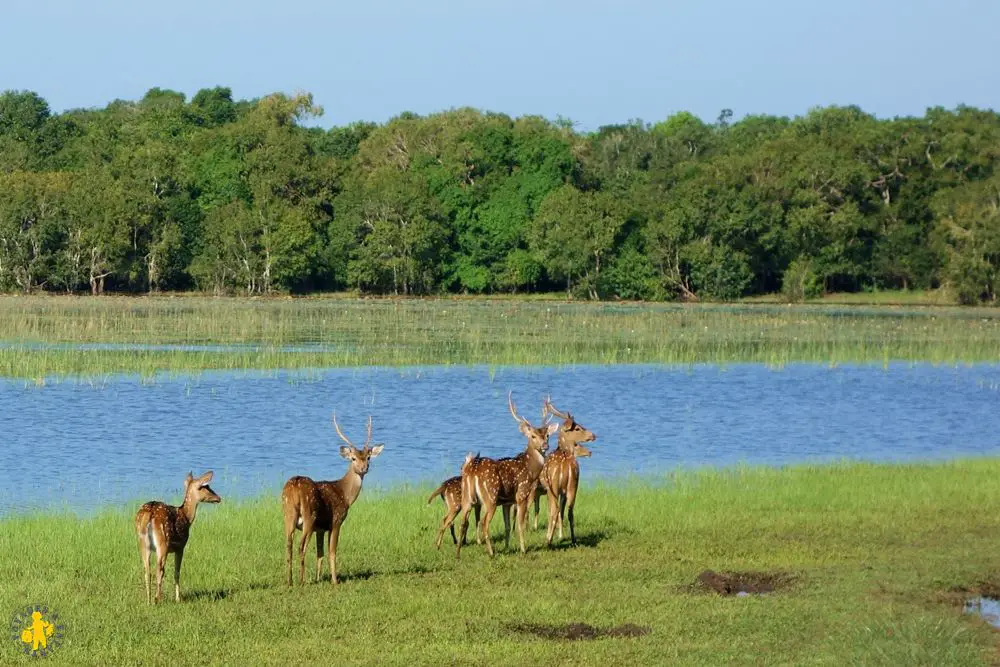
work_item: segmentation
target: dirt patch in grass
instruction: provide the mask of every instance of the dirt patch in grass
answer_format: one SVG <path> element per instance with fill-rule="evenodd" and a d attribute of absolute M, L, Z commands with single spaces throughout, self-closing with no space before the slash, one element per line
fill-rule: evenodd
<path fill-rule="evenodd" d="M 774 572 L 716 572 L 712 570 L 705 570 L 698 575 L 695 584 L 696 588 L 712 590 L 722 596 L 751 595 L 758 595 L 770 593 L 786 587 L 791 583 L 792 577 L 786 573 Z"/>
<path fill-rule="evenodd" d="M 555 640 L 589 640 L 605 638 L 632 638 L 647 635 L 652 631 L 649 627 L 630 624 L 626 624 L 610 628 L 599 628 L 583 623 L 572 623 L 563 625 L 535 624 L 524 623 L 508 626 L 512 631 L 522 634 L 529 634 L 546 639 Z"/>
<path fill-rule="evenodd" d="M 938 591 L 933 597 L 934 601 L 961 607 L 968 599 L 979 597 L 995 599 L 1000 599 L 1000 576 L 990 576 L 973 585 L 959 585 L 943 590 Z"/>

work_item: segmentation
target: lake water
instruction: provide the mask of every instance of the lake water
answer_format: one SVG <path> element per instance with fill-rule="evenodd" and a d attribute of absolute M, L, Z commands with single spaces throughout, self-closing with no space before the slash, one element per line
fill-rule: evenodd
<path fill-rule="evenodd" d="M 213 488 L 226 498 L 275 492 L 292 473 L 332 480 L 346 469 L 331 422 L 333 408 L 346 435 L 361 444 L 367 415 L 373 414 L 375 441 L 387 445 L 372 465 L 365 488 L 436 481 L 457 473 L 467 451 L 497 456 L 517 454 L 525 444 L 507 410 L 506 393 L 511 388 L 520 411 L 535 422 L 540 419 L 542 395 L 551 392 L 555 406 L 568 411 L 598 435 L 591 458 L 582 462 L 583 480 L 654 472 L 688 466 L 812 462 L 846 458 L 886 461 L 939 459 L 973 455 L 1000 455 L 1000 432 L 996 427 L 1000 366 L 936 367 L 929 365 L 852 366 L 792 365 L 777 369 L 748 364 L 722 367 L 584 366 L 569 368 L 452 368 L 323 370 L 309 373 L 212 373 L 150 382 L 128 377 L 97 383 L 66 381 L 39 387 L 19 381 L 0 381 L 0 514 L 52 507 L 86 512 L 100 506 L 158 498 L 178 503 L 184 474 L 215 469 Z"/>

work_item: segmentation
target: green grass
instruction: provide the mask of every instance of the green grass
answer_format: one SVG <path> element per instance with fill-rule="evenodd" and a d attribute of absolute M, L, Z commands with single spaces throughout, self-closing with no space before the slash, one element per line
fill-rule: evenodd
<path fill-rule="evenodd" d="M 929 290 L 873 290 L 857 292 L 834 292 L 806 301 L 811 304 L 846 305 L 903 306 L 952 306 L 957 305 L 955 295 L 947 290 L 941 288 Z M 742 302 L 751 303 L 786 303 L 788 298 L 779 293 L 748 297 Z"/>
<path fill-rule="evenodd" d="M 983 621 L 962 614 L 958 590 L 1000 580 L 1000 459 L 976 459 L 929 465 L 841 465 L 684 472 L 617 486 L 585 485 L 577 506 L 582 547 L 547 550 L 539 533 L 530 533 L 528 554 L 500 552 L 494 561 L 473 544 L 457 562 L 450 546 L 437 553 L 430 545 L 443 509 L 440 500 L 427 507 L 424 488 L 362 494 L 343 528 L 338 568 L 345 581 L 335 589 L 328 582 L 285 589 L 281 513 L 275 497 L 201 508 L 184 563 L 184 601 L 146 606 L 129 507 L 82 520 L 68 515 L 18 517 L 0 521 L 0 609 L 9 611 L 37 601 L 57 610 L 69 629 L 53 664 L 497 664 L 591 664 L 976 665 L 998 659 L 997 636 Z M 720 571 L 785 572 L 795 579 L 790 587 L 763 598 L 723 598 L 689 586 L 706 567 Z M 508 631 L 508 624 L 572 622 L 604 627 L 626 623 L 650 626 L 652 633 L 641 638 L 569 642 L 526 637 Z M 0 652 L 0 664 L 29 664 L 9 639 Z"/>
<path fill-rule="evenodd" d="M 1000 312 L 996 309 L 756 304 L 714 305 L 575 303 L 532 300 L 303 298 L 297 299 L 251 299 L 192 297 L 0 297 L 0 376 L 41 380 L 55 375 L 92 376 L 122 372 L 148 375 L 163 371 L 197 371 L 207 369 L 288 369 L 344 366 L 454 364 L 519 365 L 535 364 L 757 362 L 775 365 L 798 361 L 830 363 L 906 360 L 951 364 L 1000 360 Z M 62 347 L 26 348 L 25 344 L 76 344 L 80 343 L 234 345 L 258 345 L 252 349 L 200 350 L 85 350 Z M 320 346 L 303 352 L 283 348 L 305 344 Z"/>

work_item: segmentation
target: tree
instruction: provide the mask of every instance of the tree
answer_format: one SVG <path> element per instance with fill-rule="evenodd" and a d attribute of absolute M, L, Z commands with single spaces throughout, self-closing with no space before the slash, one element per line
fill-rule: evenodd
<path fill-rule="evenodd" d="M 53 276 L 58 249 L 62 238 L 69 196 L 69 174 L 15 172 L 7 175 L 0 174 L 0 289 L 7 290 L 15 289 L 28 293 L 49 283 Z"/>
<path fill-rule="evenodd" d="M 940 193 L 935 199 L 933 207 L 937 221 L 936 235 L 944 248 L 946 281 L 955 291 L 960 303 L 996 302 L 1000 269 L 1000 173 L 987 180 L 973 183 Z"/>
<path fill-rule="evenodd" d="M 605 259 L 613 247 L 616 236 L 624 221 L 611 200 L 598 194 L 581 192 L 572 185 L 565 185 L 548 195 L 542 203 L 529 231 L 529 243 L 554 279 L 565 281 L 567 292 L 571 292 L 576 282 L 593 299 L 599 298 L 600 273 Z"/>
<path fill-rule="evenodd" d="M 349 201 L 345 201 L 343 222 L 356 232 L 357 243 L 348 267 L 349 282 L 364 290 L 387 291 L 397 294 L 426 293 L 434 288 L 438 279 L 445 246 L 445 232 L 439 207 L 436 201 L 429 196 L 426 182 L 410 172 L 384 167 L 375 170 L 359 186 L 355 196 Z"/>

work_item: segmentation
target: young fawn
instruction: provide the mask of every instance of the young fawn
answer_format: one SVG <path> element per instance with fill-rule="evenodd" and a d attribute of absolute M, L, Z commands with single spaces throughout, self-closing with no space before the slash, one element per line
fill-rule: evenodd
<path fill-rule="evenodd" d="M 349 462 L 348 470 L 341 479 L 334 481 L 315 481 L 305 476 L 294 476 L 285 483 L 281 496 L 286 540 L 287 572 L 287 584 L 292 586 L 292 553 L 295 531 L 301 528 L 302 534 L 299 549 L 300 573 L 300 585 L 305 583 L 305 554 L 312 532 L 316 533 L 317 548 L 316 581 L 321 577 L 324 553 L 324 534 L 328 533 L 329 565 L 332 583 L 337 585 L 336 564 L 336 553 L 341 528 L 349 509 L 360 495 L 363 479 L 368 472 L 370 460 L 382 452 L 384 445 L 370 446 L 372 435 L 372 420 L 369 416 L 365 444 L 359 450 L 342 432 L 333 414 L 333 423 L 337 434 L 348 446 L 340 446 L 340 455 Z"/>
<path fill-rule="evenodd" d="M 574 507 L 579 480 L 579 468 L 577 457 L 588 457 L 592 454 L 582 443 L 596 441 L 596 435 L 585 427 L 576 422 L 571 413 L 558 411 L 548 398 L 544 401 L 546 412 L 562 419 L 563 423 L 559 426 L 557 447 L 546 459 L 539 479 L 548 497 L 549 514 L 546 538 L 547 544 L 551 546 L 554 530 L 558 524 L 559 540 L 563 540 L 563 513 L 568 508 L 571 542 L 575 545 Z"/>
<path fill-rule="evenodd" d="M 442 538 L 445 530 L 449 528 L 453 539 L 453 543 L 457 544 L 455 530 L 453 522 L 461 507 L 461 497 L 462 493 L 461 476 L 455 476 L 446 480 L 428 497 L 427 504 L 431 503 L 436 497 L 440 496 L 446 505 L 446 514 L 439 529 L 435 542 L 436 548 L 440 549 Z M 476 540 L 477 544 L 481 543 L 480 529 L 479 525 L 481 504 L 474 502 L 473 506 L 476 519 Z"/>
<path fill-rule="evenodd" d="M 144 580 L 148 603 L 159 602 L 162 596 L 162 584 L 167 555 L 174 552 L 175 574 L 175 601 L 180 602 L 180 574 L 184 550 L 189 537 L 190 528 L 195 520 L 198 505 L 202 502 L 218 503 L 222 500 L 208 485 L 214 474 L 209 471 L 195 479 L 190 472 L 186 477 L 184 498 L 180 507 L 171 506 L 158 501 L 150 501 L 141 506 L 135 517 L 135 528 L 144 569 Z M 149 556 L 154 550 L 156 555 L 156 590 L 155 599 L 151 599 Z"/>
<path fill-rule="evenodd" d="M 548 423 L 548 416 L 540 427 L 534 427 L 523 417 L 518 415 L 509 393 L 508 403 L 511 414 L 518 423 L 520 431 L 527 437 L 527 445 L 523 457 L 498 460 L 468 454 L 462 468 L 462 500 L 460 537 L 456 545 L 456 557 L 460 557 L 460 552 L 468 531 L 468 514 L 476 500 L 482 504 L 484 512 L 480 530 L 490 555 L 495 555 L 488 528 L 498 505 L 516 504 L 516 518 L 521 551 L 525 553 L 524 531 L 527 520 L 528 505 L 544 464 L 544 453 L 548 446 L 548 437 L 559 426 Z"/>

